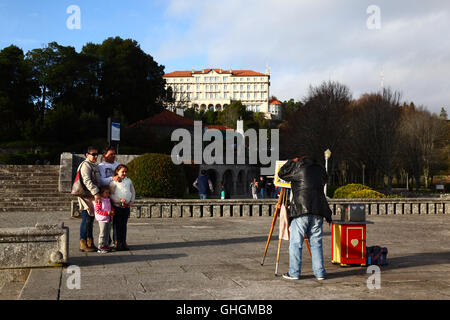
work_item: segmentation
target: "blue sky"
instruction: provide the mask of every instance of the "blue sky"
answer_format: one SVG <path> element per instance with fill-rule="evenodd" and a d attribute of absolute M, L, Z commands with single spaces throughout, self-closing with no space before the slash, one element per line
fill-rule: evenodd
<path fill-rule="evenodd" d="M 400 0 L 396 1 L 380 0 L 216 0 L 108 0 L 40 0 L 0 0 L 0 49 L 14 43 L 25 51 L 41 47 L 52 41 L 75 47 L 78 52 L 86 42 L 100 43 L 109 36 L 135 39 L 144 51 L 165 67 L 166 72 L 214 67 L 228 69 L 250 69 L 264 73 L 269 66 L 271 74 L 271 93 L 282 100 L 293 98 L 298 101 L 304 98 L 310 85 L 316 85 L 325 80 L 336 80 L 348 85 L 355 99 L 365 92 L 379 91 L 381 84 L 381 72 L 384 76 L 384 85 L 402 93 L 403 100 L 412 101 L 438 114 L 442 106 L 450 113 L 450 87 L 448 77 L 450 73 L 450 2 L 435 0 Z M 81 29 L 67 29 L 66 20 L 71 16 L 66 11 L 71 4 L 80 7 Z M 378 14 L 367 10 L 372 4 L 379 9 Z M 379 23 L 378 28 L 368 28 L 369 21 Z"/>

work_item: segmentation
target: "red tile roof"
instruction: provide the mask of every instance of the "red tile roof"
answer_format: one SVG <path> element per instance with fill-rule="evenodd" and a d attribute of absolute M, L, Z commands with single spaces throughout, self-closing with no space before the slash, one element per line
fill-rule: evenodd
<path fill-rule="evenodd" d="M 231 128 L 223 125 L 211 125 L 205 124 L 204 127 L 207 127 L 209 129 L 226 130 L 230 130 L 234 131 L 235 130 Z"/>
<path fill-rule="evenodd" d="M 164 77 L 190 77 L 194 75 L 195 74 L 206 74 L 212 70 L 213 70 L 217 73 L 222 74 L 230 74 L 234 76 L 266 76 L 266 74 L 265 74 L 251 70 L 232 70 L 214 69 L 208 68 L 210 69 L 204 69 L 200 71 L 193 70 L 191 71 L 176 71 L 169 73 L 165 74 Z"/>
<path fill-rule="evenodd" d="M 188 118 L 186 118 L 168 110 L 165 110 L 160 113 L 154 116 L 137 122 L 130 125 L 129 127 L 141 126 L 142 125 L 147 126 L 151 125 L 156 126 L 166 126 L 181 127 L 194 126 L 194 121 Z"/>
<path fill-rule="evenodd" d="M 274 105 L 272 104 L 281 105 L 281 102 L 280 101 L 276 99 L 271 99 L 273 100 L 269 101 L 269 105 Z"/>

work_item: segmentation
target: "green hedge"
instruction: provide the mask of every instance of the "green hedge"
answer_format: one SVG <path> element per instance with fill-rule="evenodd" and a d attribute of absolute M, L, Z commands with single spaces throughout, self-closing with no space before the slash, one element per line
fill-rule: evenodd
<path fill-rule="evenodd" d="M 372 190 L 367 186 L 359 184 L 349 184 L 344 186 L 343 186 L 336 189 L 334 193 L 333 198 L 349 198 L 349 195 L 354 192 L 356 191 L 367 190 Z"/>
<path fill-rule="evenodd" d="M 365 199 L 369 198 L 374 199 L 381 198 L 385 198 L 385 195 L 381 193 L 374 190 L 366 189 L 362 190 L 359 190 L 352 192 L 348 195 L 348 198 L 358 198 Z"/>
<path fill-rule="evenodd" d="M 127 165 L 129 169 L 128 176 L 133 182 L 137 195 L 142 197 L 165 198 L 178 198 L 183 196 L 186 186 L 186 180 L 184 171 L 181 166 L 178 166 L 173 163 L 169 155 L 162 154 L 146 153 L 134 159 L 129 163 Z"/>

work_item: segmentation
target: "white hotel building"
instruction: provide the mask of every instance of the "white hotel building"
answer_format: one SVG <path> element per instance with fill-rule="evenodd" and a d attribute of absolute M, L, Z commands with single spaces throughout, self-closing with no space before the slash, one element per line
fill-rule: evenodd
<path fill-rule="evenodd" d="M 222 110 L 233 101 L 239 100 L 246 106 L 247 110 L 255 112 L 262 112 L 266 114 L 266 118 L 279 118 L 280 111 L 278 105 L 269 105 L 269 100 L 270 72 L 261 73 L 250 70 L 240 70 L 204 69 L 200 71 L 175 71 L 164 75 L 163 77 L 166 81 L 166 89 L 171 88 L 175 102 L 165 106 L 172 111 L 178 108 L 194 108 L 195 110 L 206 109 L 218 111 Z"/>

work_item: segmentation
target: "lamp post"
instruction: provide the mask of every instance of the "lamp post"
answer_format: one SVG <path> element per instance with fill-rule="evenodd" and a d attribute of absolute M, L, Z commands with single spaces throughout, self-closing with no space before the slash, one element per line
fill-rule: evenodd
<path fill-rule="evenodd" d="M 365 165 L 366 164 L 362 163 L 362 184 L 365 185 Z"/>
<path fill-rule="evenodd" d="M 331 156 L 331 152 L 328 148 L 324 153 L 325 161 L 325 166 L 326 172 L 328 175 L 328 160 Z M 327 183 L 325 183 L 324 188 L 324 193 L 326 197 L 327 194 Z"/>

